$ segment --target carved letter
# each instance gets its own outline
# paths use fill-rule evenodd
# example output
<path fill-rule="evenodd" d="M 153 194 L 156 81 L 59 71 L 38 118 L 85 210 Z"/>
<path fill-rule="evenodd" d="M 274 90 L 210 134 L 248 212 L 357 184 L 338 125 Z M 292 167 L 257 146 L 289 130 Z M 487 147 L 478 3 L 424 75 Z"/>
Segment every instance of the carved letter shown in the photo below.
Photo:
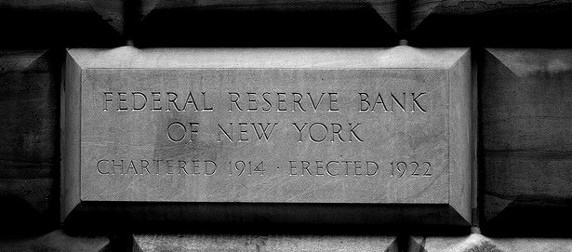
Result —
<path fill-rule="evenodd" d="M 331 172 L 330 168 L 330 164 L 335 164 L 339 165 L 339 162 L 337 161 L 331 161 L 326 164 L 326 171 L 330 176 L 334 177 L 339 175 L 339 171 L 336 173 L 335 174 Z"/>
<path fill-rule="evenodd" d="M 212 104 L 209 108 L 207 105 L 206 96 L 206 92 L 201 92 L 203 97 L 203 111 L 213 111 L 213 109 Z"/>
<path fill-rule="evenodd" d="M 305 124 L 301 127 L 303 128 L 299 128 L 297 124 L 296 123 L 292 123 L 298 131 L 299 135 L 299 142 L 302 142 L 302 130 L 306 127 L 307 123 L 303 123 Z"/>
<path fill-rule="evenodd" d="M 124 106 L 127 100 L 126 99 L 126 92 L 118 92 L 119 100 L 118 105 L 119 103 L 118 110 L 119 111 L 127 111 L 128 109 L 128 107 Z"/>
<path fill-rule="evenodd" d="M 231 142 L 233 142 L 233 138 L 228 134 L 226 130 L 224 130 L 224 127 L 223 129 L 219 123 L 218 126 L 220 130 Z M 229 123 L 230 125 L 230 130 L 228 130 L 232 133 L 234 133 L 233 128 L 233 123 Z M 220 135 L 221 135 L 219 131 L 217 143 L 218 142 L 222 141 L 220 139 Z"/>
<path fill-rule="evenodd" d="M 169 175 L 173 175 L 174 173 L 173 169 L 173 165 L 170 163 L 174 161 L 172 160 L 165 160 L 165 161 L 167 164 L 167 173 L 165 174 Z"/>
<path fill-rule="evenodd" d="M 104 96 L 104 106 L 103 111 L 108 111 L 107 102 L 111 102 L 113 100 L 107 96 L 110 95 L 112 95 L 112 92 L 103 92 Z"/>
<path fill-rule="evenodd" d="M 391 111 L 394 112 L 394 106 L 395 102 L 405 113 L 405 105 L 404 107 L 406 100 L 406 94 L 404 91 L 403 96 L 403 103 L 402 103 L 395 97 L 393 93 L 391 93 L 391 96 L 394 102 L 393 102 L 391 107 Z"/>
<path fill-rule="evenodd" d="M 133 111 L 140 111 L 144 109 L 148 100 L 145 94 L 141 92 L 132 92 L 133 102 Z M 143 98 L 144 100 L 144 101 L 141 107 L 137 107 L 136 101 L 136 97 L 139 96 Z"/>
<path fill-rule="evenodd" d="M 267 107 L 263 107 L 262 110 L 266 112 L 271 110 L 272 109 L 272 105 L 271 103 L 266 96 L 271 94 L 268 92 L 266 92 L 262 94 L 263 99 L 266 103 L 269 106 Z"/>
<path fill-rule="evenodd" d="M 192 174 L 195 175 L 200 175 L 200 171 L 198 171 L 199 166 L 199 162 L 201 161 L 197 160 L 192 160 L 192 164 L 193 164 L 192 166 L 193 170 Z"/>
<path fill-rule="evenodd" d="M 338 93 L 328 93 L 329 95 L 330 104 L 329 105 L 329 111 L 339 111 L 339 107 L 337 107 L 337 105 Z"/>
<path fill-rule="evenodd" d="M 238 141 L 241 142 L 248 142 L 247 127 L 246 129 L 247 123 L 238 123 L 239 133 L 239 137 Z M 244 135 L 244 139 L 243 137 Z"/>
<path fill-rule="evenodd" d="M 187 131 L 186 127 L 181 123 L 179 122 L 174 122 L 170 124 L 169 125 L 167 129 L 167 135 L 170 141 L 177 142 L 182 141 L 185 136 Z M 183 132 L 184 133 L 180 134 L 180 137 L 172 136 L 176 134 L 172 133 L 174 131 L 173 126 L 175 126 L 175 125 L 180 127 L 180 129 L 181 127 Z"/>
<path fill-rule="evenodd" d="M 422 112 L 426 113 L 426 110 L 422 107 L 421 106 L 417 100 L 417 99 L 426 94 L 427 93 L 420 93 L 416 96 L 415 97 L 415 93 L 411 93 L 413 97 L 413 101 L 412 110 L 411 112 L 415 112 L 415 108 L 417 105 Z"/>
<path fill-rule="evenodd" d="M 326 126 L 322 123 L 313 123 L 309 128 L 309 132 L 308 130 L 311 139 L 316 142 L 321 142 L 325 140 L 327 136 L 328 130 Z M 321 139 L 315 138 L 314 139 L 314 134 L 312 134 L 312 128 L 317 125 L 321 125 L 323 127 L 324 131 L 323 137 Z"/>
<path fill-rule="evenodd" d="M 312 176 L 313 175 L 308 168 L 309 168 L 310 164 L 308 161 L 301 161 L 302 167 L 302 176 L 304 176 L 304 171 L 305 169 L 310 176 Z"/>
<path fill-rule="evenodd" d="M 109 171 L 105 172 L 102 171 L 100 167 L 100 163 L 106 162 L 109 163 L 109 160 L 102 160 L 98 161 L 96 166 L 97 168 L 98 173 L 104 175 L 109 175 L 110 172 Z"/>
<path fill-rule="evenodd" d="M 257 104 L 256 94 L 257 93 L 247 92 L 248 100 L 248 107 L 247 111 L 256 111 L 258 109 Z M 254 105 L 253 107 L 250 105 Z"/>
<path fill-rule="evenodd" d="M 313 98 L 312 97 L 311 93 L 307 92 L 309 93 L 307 93 L 310 99 L 315 112 L 320 104 L 320 103 L 322 99 L 325 94 L 326 93 L 321 93 L 321 95 L 317 103 L 315 103 Z"/>
<path fill-rule="evenodd" d="M 151 173 L 148 169 L 149 163 L 147 160 L 140 160 L 141 165 L 142 169 L 146 170 L 148 174 L 152 174 Z M 141 176 L 143 173 L 142 171 Z M 145 165 L 144 163 L 145 161 Z"/>
<path fill-rule="evenodd" d="M 160 104 L 160 92 L 151 92 L 152 97 L 152 101 L 153 105 L 152 111 L 158 111 L 162 110 L 162 108 Z M 157 105 L 158 102 L 159 104 L 159 106 L 155 106 Z"/>
<path fill-rule="evenodd" d="M 272 123 L 267 123 L 267 127 L 263 127 L 262 123 L 258 123 L 259 127 L 260 125 L 261 132 L 259 132 L 258 128 L 257 128 L 255 123 L 251 123 L 251 124 L 255 131 L 257 135 L 259 140 L 261 140 L 263 136 L 267 142 L 273 131 L 273 130 L 278 123 L 274 123 L 270 129 L 270 130 L 268 133 L 267 130 L 271 124 Z"/>
<path fill-rule="evenodd" d="M 373 161 L 366 161 L 366 176 L 373 176 L 377 174 L 379 167 L 377 163 Z M 373 170 L 373 174 L 371 171 L 370 173 L 370 164 L 376 165 L 375 166 L 375 170 Z"/>
<path fill-rule="evenodd" d="M 316 161 L 316 176 L 323 176 L 324 174 L 324 170 L 323 161 Z"/>
<path fill-rule="evenodd" d="M 176 93 L 172 92 L 166 92 L 168 98 L 167 107 L 166 111 L 170 111 L 170 104 L 173 104 L 176 111 L 181 111 L 176 103 L 178 96 Z"/>
<path fill-rule="evenodd" d="M 184 105 L 183 106 L 182 111 L 186 111 L 186 107 L 188 104 L 192 104 L 196 112 L 197 110 L 198 112 L 198 107 L 194 98 L 191 91 L 190 90 L 186 101 Z M 203 95 L 204 97 L 204 92 Z"/>
<path fill-rule="evenodd" d="M 369 108 L 370 104 L 368 100 L 368 94 L 366 93 L 359 93 L 360 97 L 360 112 L 367 111 Z M 364 103 L 368 104 L 367 105 L 364 109 Z"/>
<path fill-rule="evenodd" d="M 302 107 L 301 103 L 302 95 L 301 93 L 294 92 L 293 94 L 292 92 L 293 98 L 292 110 L 294 113 L 295 109 L 295 104 L 298 104 L 300 111 L 305 112 L 306 110 Z"/>
<path fill-rule="evenodd" d="M 186 175 L 190 174 L 186 171 L 186 168 L 185 170 L 186 162 L 182 160 L 180 160 L 178 161 L 179 165 L 179 175 L 183 175 L 182 174 L 183 171 Z"/>
<path fill-rule="evenodd" d="M 284 105 L 285 105 L 286 102 L 285 97 L 285 93 L 277 93 L 278 101 L 278 111 L 287 111 L 287 108 L 281 106 Z"/>
<path fill-rule="evenodd" d="M 115 172 L 115 168 L 120 166 L 121 170 L 120 174 L 123 175 L 124 173 L 123 168 L 123 164 L 124 160 L 120 160 L 121 162 L 120 164 L 116 164 L 116 160 L 112 160 L 112 165 L 113 167 L 112 174 L 116 174 Z"/>
<path fill-rule="evenodd" d="M 350 141 L 349 139 L 350 143 L 352 140 L 352 136 L 354 136 L 358 141 L 363 142 L 363 140 L 359 137 L 355 131 L 356 128 L 361 125 L 361 123 L 357 123 L 356 125 L 352 127 L 352 123 L 349 123 L 350 129 Z"/>
<path fill-rule="evenodd" d="M 229 112 L 233 111 L 232 110 L 232 103 L 234 103 L 238 110 L 241 111 L 242 111 L 238 103 L 240 96 L 238 93 L 234 92 L 229 92 L 229 98 L 231 103 L 229 108 Z M 234 98 L 233 100 L 233 96 L 235 96 Z"/>
<path fill-rule="evenodd" d="M 129 170 L 132 169 L 134 170 L 135 174 L 139 174 L 138 171 L 137 171 L 135 166 L 133 160 L 131 160 L 129 165 L 127 169 L 127 174 L 129 174 Z"/>
<path fill-rule="evenodd" d="M 386 106 L 380 93 L 378 93 L 377 97 L 374 104 L 373 105 L 371 111 L 375 111 L 375 106 L 378 104 L 382 104 L 383 106 L 384 111 L 387 112 L 388 112 L 388 110 Z"/>
<path fill-rule="evenodd" d="M 335 135 L 339 136 L 338 137 L 341 142 L 345 142 L 341 136 L 340 133 L 342 129 L 342 126 L 338 123 L 331 123 L 332 129 L 332 135 L 331 142 L 334 142 L 335 139 Z M 336 128 L 337 125 L 337 130 Z"/>
<path fill-rule="evenodd" d="M 296 168 L 297 168 L 295 164 L 297 162 L 295 161 L 289 161 L 290 165 L 290 172 L 289 176 L 294 176 L 298 175 L 294 172 Z"/>
<path fill-rule="evenodd" d="M 360 172 L 359 174 L 358 171 L 359 170 L 361 170 L 361 165 L 361 161 L 354 161 L 354 176 L 360 176 L 362 175 L 361 171 Z"/>
<path fill-rule="evenodd" d="M 210 160 L 205 160 L 204 162 L 205 170 L 205 174 L 206 176 L 210 176 L 214 175 L 217 169 L 217 167 L 216 163 Z M 212 172 L 209 173 L 208 171 L 207 164 L 212 164 L 214 168 L 213 167 Z"/>

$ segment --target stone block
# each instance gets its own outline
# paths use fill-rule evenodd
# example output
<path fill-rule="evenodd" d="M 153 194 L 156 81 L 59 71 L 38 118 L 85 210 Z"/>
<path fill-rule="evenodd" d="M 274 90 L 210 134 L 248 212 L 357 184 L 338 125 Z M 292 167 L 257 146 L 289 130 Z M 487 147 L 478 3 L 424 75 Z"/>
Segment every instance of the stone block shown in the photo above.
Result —
<path fill-rule="evenodd" d="M 470 234 L 472 235 L 461 237 L 410 237 L 408 245 L 408 251 L 413 252 L 417 252 L 421 251 L 426 252 L 497 252 L 509 251 L 500 248 L 496 242 L 491 239 L 479 234 Z"/>
<path fill-rule="evenodd" d="M 397 0 L 345 0 L 341 1 L 327 0 L 312 1 L 308 0 L 255 1 L 251 0 L 231 1 L 227 0 L 205 1 L 182 1 L 144 0 L 139 14 L 134 42 L 138 46 L 204 46 L 208 47 L 217 46 L 264 47 L 287 46 L 394 46 L 398 44 L 397 27 Z"/>
<path fill-rule="evenodd" d="M 396 242 L 395 237 L 373 236 L 303 236 L 281 235 L 195 235 L 135 235 L 135 251 L 149 252 L 158 251 L 259 251 L 327 251 L 331 252 L 336 251 L 357 251 L 361 252 L 372 251 L 382 251 L 393 252 L 399 251 Z"/>
<path fill-rule="evenodd" d="M 70 46 L 75 47 L 105 47 L 125 45 L 124 28 L 124 9 L 123 0 L 47 0 L 17 1 L 9 0 L 0 2 L 0 22 L 2 26 L 2 39 L 0 43 L 0 47 L 19 48 L 41 48 Z"/>
<path fill-rule="evenodd" d="M 479 0 L 475 1 L 455 0 L 411 0 L 410 5 L 410 25 L 407 37 L 411 45 L 420 46 L 477 46 L 500 47 L 568 47 L 572 41 L 565 31 L 569 30 L 571 26 L 570 17 L 572 13 L 572 2 L 564 0 L 560 1 L 520 0 Z"/>
<path fill-rule="evenodd" d="M 93 252 L 110 251 L 110 241 L 107 237 L 101 236 L 72 236 L 60 230 L 56 230 L 36 237 L 28 238 L 20 238 L 0 239 L 0 250 L 5 252 L 18 251 L 42 251 L 65 252 L 69 251 L 82 252 Z"/>
<path fill-rule="evenodd" d="M 160 217 L 176 219 L 177 214 L 203 221 L 213 215 L 234 220 L 262 218 L 267 221 L 288 222 L 361 224 L 369 223 L 470 225 L 472 204 L 471 167 L 474 160 L 474 93 L 471 86 L 470 53 L 467 49 L 445 49 L 423 50 L 402 46 L 388 49 L 156 49 L 140 50 L 128 47 L 110 50 L 80 49 L 69 50 L 66 64 L 64 128 L 63 218 L 80 206 L 104 206 L 116 212 L 124 202 L 151 211 L 152 206 L 169 205 L 170 214 Z M 139 211 L 137 217 L 146 215 Z"/>
<path fill-rule="evenodd" d="M 480 172 L 481 182 L 482 222 L 483 234 L 512 235 L 531 232 L 543 236 L 551 234 L 560 235 L 572 222 L 569 215 L 572 197 L 572 169 L 572 117 L 570 117 L 572 89 L 572 51 L 556 49 L 487 49 L 482 57 L 482 65 L 479 84 L 482 151 Z"/>
<path fill-rule="evenodd" d="M 31 231 L 27 223 L 33 223 L 36 228 L 45 227 L 46 222 L 58 223 L 58 195 L 59 135 L 58 123 L 59 105 L 59 88 L 58 77 L 61 70 L 58 66 L 57 52 L 45 50 L 25 50 L 17 51 L 2 50 L 0 54 L 0 106 L 4 110 L 0 114 L 0 119 L 3 123 L 0 129 L 0 203 L 3 207 L 0 211 L 0 218 L 3 224 L 0 232 L 26 232 Z"/>

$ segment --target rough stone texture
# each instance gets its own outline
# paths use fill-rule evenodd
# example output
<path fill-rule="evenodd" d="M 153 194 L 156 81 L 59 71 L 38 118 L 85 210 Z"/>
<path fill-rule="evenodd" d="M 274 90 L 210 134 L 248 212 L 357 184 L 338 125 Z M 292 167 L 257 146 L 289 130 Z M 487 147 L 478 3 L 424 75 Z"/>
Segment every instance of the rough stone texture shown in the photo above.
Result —
<path fill-rule="evenodd" d="M 570 113 L 572 106 L 572 70 L 572 51 L 568 50 L 516 49 L 487 49 L 483 55 L 480 79 L 481 133 L 482 145 L 480 174 L 482 179 L 481 197 L 482 207 L 483 233 L 491 232 L 497 235 L 516 235 L 530 232 L 539 235 L 564 235 L 572 221 L 570 211 L 572 196 L 572 120 Z"/>
<path fill-rule="evenodd" d="M 14 48 L 46 48 L 52 46 L 73 46 L 102 47 L 123 45 L 125 40 L 123 36 L 124 24 L 124 9 L 122 0 L 37 0 L 26 1 L 6 0 L 0 2 L 0 22 L 2 26 L 2 38 L 0 46 Z"/>
<path fill-rule="evenodd" d="M 557 239 L 553 238 L 496 238 L 494 240 L 497 245 L 505 251 L 544 251 L 549 252 L 568 251 L 572 251 L 572 240 L 568 238 Z"/>
<path fill-rule="evenodd" d="M 492 240 L 479 234 L 472 234 L 467 237 L 411 237 L 408 246 L 408 251 L 413 252 L 485 252 L 499 252 L 510 251 L 502 249 Z M 525 251 L 524 249 L 519 251 Z"/>
<path fill-rule="evenodd" d="M 435 1 L 430 0 L 411 0 L 409 14 L 411 19 L 409 23 L 410 27 L 407 36 L 411 45 L 422 46 L 459 46 L 480 45 L 496 47 L 537 47 L 541 46 L 550 47 L 568 47 L 572 40 L 561 31 L 569 30 L 571 26 L 570 17 L 572 10 L 572 2 L 568 0 L 545 1 L 541 0 L 442 0 Z"/>
<path fill-rule="evenodd" d="M 46 222 L 57 223 L 58 201 L 58 144 L 58 94 L 59 90 L 56 73 L 60 71 L 55 60 L 54 53 L 47 50 L 25 51 L 5 51 L 0 51 L 0 106 L 2 110 L 0 117 L 2 124 L 0 128 L 0 206 L 0 221 L 3 223 L 0 228 L 0 233 L 7 233 L 29 232 L 31 228 L 27 225 L 33 223 L 35 228 L 45 228 Z"/>
<path fill-rule="evenodd" d="M 397 27 L 397 0 L 318 0 L 282 0 L 278 1 L 266 0 L 242 0 L 238 1 L 226 0 L 173 1 L 157 0 L 143 0 L 139 15 L 134 41 L 137 46 L 243 46 L 247 47 L 258 46 L 379 46 L 394 46 L 398 44 Z"/>
<path fill-rule="evenodd" d="M 61 230 L 57 230 L 40 236 L 32 238 L 22 238 L 0 239 L 0 251 L 9 252 L 15 251 L 22 252 L 46 251 L 55 252 L 98 252 L 109 251 L 109 238 L 98 236 L 91 237 L 71 236 L 65 233 Z"/>
<path fill-rule="evenodd" d="M 444 252 L 492 252 L 525 251 L 545 251 L 549 252 L 564 251 L 571 251 L 572 247 L 572 240 L 568 239 L 540 238 L 492 238 L 486 237 L 480 234 L 471 234 L 470 236 L 464 237 L 410 237 L 407 251 L 416 252 L 431 252 L 435 251 Z"/>
<path fill-rule="evenodd" d="M 443 207 L 429 222 L 439 221 L 450 212 L 470 224 L 472 143 L 471 108 L 472 99 L 469 69 L 470 54 L 467 49 L 421 50 L 405 47 L 387 49 L 222 49 L 140 50 L 126 47 L 112 50 L 69 50 L 67 66 L 65 105 L 66 158 L 64 176 L 64 217 L 80 202 L 102 203 L 120 201 L 157 202 L 326 203 L 395 204 L 405 204 L 402 219 L 416 219 L 413 214 L 407 218 L 407 204 L 421 204 L 420 208 Z M 325 123 L 310 134 L 298 131 L 304 123 Z M 190 90 L 197 101 L 182 111 Z M 378 92 L 386 102 L 371 111 Z M 361 124 L 361 129 L 349 132 L 348 123 Z M 165 103 L 175 95 L 180 98 L 178 105 Z M 324 103 L 318 105 L 315 95 L 324 93 Z M 425 93 L 427 99 L 414 101 L 415 94 Z M 261 125 L 273 131 L 266 140 Z M 247 102 L 245 97 L 258 94 L 258 101 Z M 299 93 L 303 100 L 297 106 L 293 93 Z M 363 102 L 364 98 L 359 92 L 368 93 L 370 106 Z M 140 109 L 146 96 L 148 101 L 159 99 Z M 143 92 L 136 97 L 126 98 L 132 91 Z M 404 109 L 398 103 L 391 95 L 400 96 Z M 231 103 L 240 94 L 243 102 Z M 326 166 L 330 160 L 338 165 Z M 346 159 L 360 162 L 344 163 Z"/>
<path fill-rule="evenodd" d="M 358 252 L 375 251 L 398 252 L 397 245 L 394 237 L 366 236 L 277 236 L 225 235 L 135 235 L 135 251 L 151 252 L 156 251 L 255 251 L 289 251 L 328 251 L 332 252 L 337 251 L 354 251 Z"/>

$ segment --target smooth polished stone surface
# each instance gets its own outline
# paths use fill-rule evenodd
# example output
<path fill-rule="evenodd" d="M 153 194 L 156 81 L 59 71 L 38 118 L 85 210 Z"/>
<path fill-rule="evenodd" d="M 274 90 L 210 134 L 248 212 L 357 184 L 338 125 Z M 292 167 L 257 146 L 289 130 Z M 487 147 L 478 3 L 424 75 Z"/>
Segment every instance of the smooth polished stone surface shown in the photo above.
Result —
<path fill-rule="evenodd" d="M 156 202 L 377 204 L 389 207 L 393 204 L 444 207 L 470 223 L 471 201 L 471 166 L 474 156 L 472 114 L 473 95 L 469 66 L 470 52 L 466 49 L 421 50 L 403 46 L 387 49 L 167 49 L 139 50 L 127 47 L 110 50 L 68 50 L 65 90 L 65 154 L 64 182 L 64 217 L 80 202 Z"/>
<path fill-rule="evenodd" d="M 572 223 L 572 218 L 567 214 L 571 211 L 572 187 L 572 119 L 569 114 L 572 108 L 572 70 L 572 51 L 555 49 L 486 49 L 482 58 L 479 91 L 480 95 L 482 144 L 483 152 L 480 173 L 482 180 L 482 223 L 483 233 L 512 236 L 525 233 L 529 233 L 542 236 L 570 234 L 567 227 Z"/>
<path fill-rule="evenodd" d="M 332 251 L 358 251 L 362 252 L 371 251 L 382 251 L 393 252 L 399 251 L 396 242 L 395 237 L 375 236 L 337 236 L 333 235 L 325 236 L 265 235 L 170 235 L 152 235 L 148 234 L 142 235 L 136 234 L 134 237 L 136 249 L 134 251 L 150 252 L 157 251 Z"/>
<path fill-rule="evenodd" d="M 142 4 L 136 25 L 134 40 L 135 46 L 150 47 L 165 46 L 169 47 L 178 46 L 182 47 L 191 46 L 211 47 L 215 46 L 234 47 L 239 46 L 243 47 L 304 46 L 315 46 L 319 47 L 336 46 L 354 47 L 359 46 L 394 46 L 398 45 L 397 8 L 397 0 L 318 0 L 282 0 L 278 1 L 266 0 L 258 1 L 248 0 L 182 1 L 144 0 Z"/>
<path fill-rule="evenodd" d="M 500 47 L 568 47 L 572 41 L 565 31 L 571 28 L 569 17 L 572 13 L 572 2 L 567 0 L 548 1 L 536 0 L 478 0 L 474 1 L 458 0 L 413 0 L 410 4 L 409 12 L 411 17 L 409 30 L 406 36 L 412 46 L 477 46 Z"/>
<path fill-rule="evenodd" d="M 2 110 L 0 117 L 2 124 L 0 128 L 0 203 L 3 207 L 0 211 L 1 233 L 26 233 L 31 230 L 28 225 L 33 224 L 36 232 L 46 227 L 47 223 L 58 224 L 58 184 L 59 148 L 58 144 L 59 136 L 58 121 L 59 107 L 59 83 L 56 78 L 61 70 L 58 66 L 55 51 L 43 50 L 0 50 L 0 106 Z"/>
<path fill-rule="evenodd" d="M 9 0 L 0 2 L 0 22 L 2 26 L 2 38 L 0 46 L 11 48 L 37 48 L 60 47 L 102 47 L 119 46 L 125 44 L 124 29 L 124 1 L 90 0 L 36 0 L 24 1 Z"/>

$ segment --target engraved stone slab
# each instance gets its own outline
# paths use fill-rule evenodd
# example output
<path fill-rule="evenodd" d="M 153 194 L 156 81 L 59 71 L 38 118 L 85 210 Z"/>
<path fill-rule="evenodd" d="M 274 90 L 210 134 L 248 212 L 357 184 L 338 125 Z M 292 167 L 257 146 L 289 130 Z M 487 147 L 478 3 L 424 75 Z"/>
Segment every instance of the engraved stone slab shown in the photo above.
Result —
<path fill-rule="evenodd" d="M 572 51 L 561 49 L 486 49 L 482 58 L 483 65 L 479 88 L 481 108 L 483 149 L 482 155 L 483 195 L 483 232 L 505 235 L 511 234 L 564 235 L 560 227 L 566 227 L 572 223 L 572 219 L 569 215 L 571 209 L 572 187 L 572 120 L 570 116 L 572 89 Z M 522 219 L 529 219 L 524 224 Z"/>
<path fill-rule="evenodd" d="M 471 140 L 472 93 L 470 84 L 469 53 L 467 49 L 421 50 L 405 47 L 386 49 L 203 49 L 141 50 L 125 47 L 112 50 L 68 50 L 65 104 L 66 161 L 64 170 L 66 215 L 80 202 L 158 202 L 376 204 L 387 206 L 392 204 L 438 206 L 452 209 L 466 221 L 470 220 L 470 169 L 473 150 Z"/>

